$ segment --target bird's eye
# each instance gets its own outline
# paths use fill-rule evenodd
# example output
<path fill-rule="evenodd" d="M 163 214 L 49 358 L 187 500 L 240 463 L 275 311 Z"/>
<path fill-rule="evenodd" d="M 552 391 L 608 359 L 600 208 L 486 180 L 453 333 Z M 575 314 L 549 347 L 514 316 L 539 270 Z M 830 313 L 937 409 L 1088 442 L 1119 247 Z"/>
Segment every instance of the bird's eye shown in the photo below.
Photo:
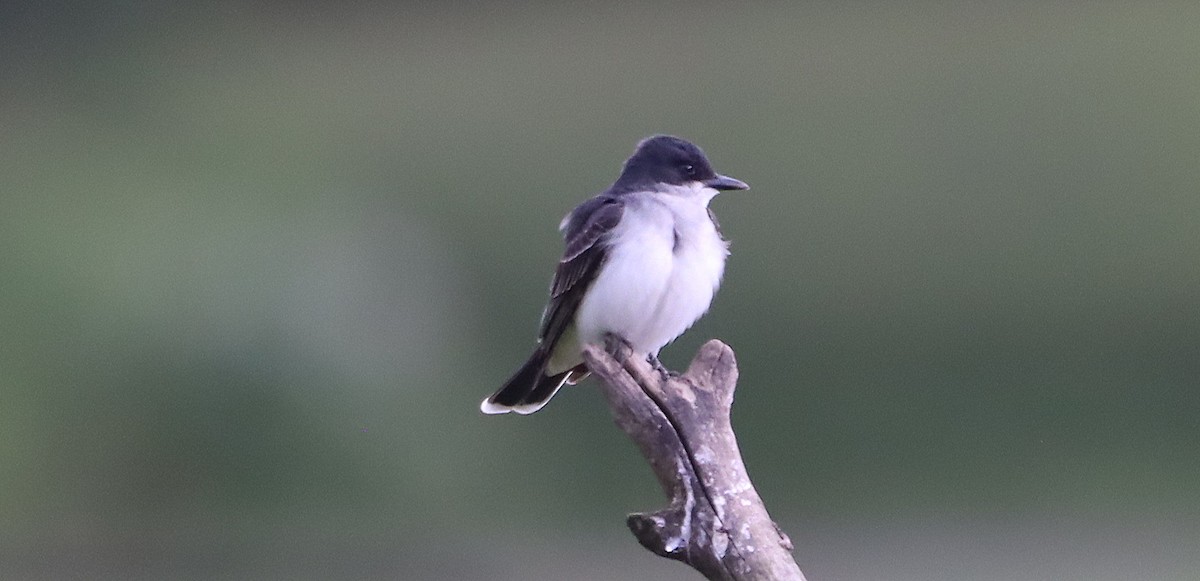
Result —
<path fill-rule="evenodd" d="M 694 176 L 696 173 L 695 166 L 688 164 L 682 166 L 682 169 L 685 174 L 690 177 Z"/>

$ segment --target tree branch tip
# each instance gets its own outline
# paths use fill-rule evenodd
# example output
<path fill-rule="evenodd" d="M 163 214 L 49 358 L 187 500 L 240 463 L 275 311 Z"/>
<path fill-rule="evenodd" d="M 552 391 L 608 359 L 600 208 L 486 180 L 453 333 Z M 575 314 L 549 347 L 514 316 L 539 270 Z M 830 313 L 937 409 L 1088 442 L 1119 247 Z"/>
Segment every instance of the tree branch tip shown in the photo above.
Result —
<path fill-rule="evenodd" d="M 620 370 L 621 366 L 605 349 L 597 345 L 591 344 L 585 344 L 582 348 L 581 353 L 587 368 L 598 375 L 610 375 Z"/>
<path fill-rule="evenodd" d="M 681 537 L 674 538 L 666 531 L 672 523 L 667 518 L 658 513 L 634 513 L 627 516 L 627 526 L 641 545 L 657 555 L 674 560 L 684 560 L 685 554 L 681 549 L 686 546 L 686 540 Z"/>
<path fill-rule="evenodd" d="M 589 343 L 583 345 L 581 352 L 585 359 L 597 359 L 603 356 L 609 356 L 609 354 L 605 348 L 599 345 Z"/>
<path fill-rule="evenodd" d="M 735 384 L 738 372 L 735 355 L 731 347 L 718 339 L 711 339 L 702 346 L 693 359 L 684 375 L 687 380 L 698 386 L 706 386 L 719 387 L 721 383 Z"/>

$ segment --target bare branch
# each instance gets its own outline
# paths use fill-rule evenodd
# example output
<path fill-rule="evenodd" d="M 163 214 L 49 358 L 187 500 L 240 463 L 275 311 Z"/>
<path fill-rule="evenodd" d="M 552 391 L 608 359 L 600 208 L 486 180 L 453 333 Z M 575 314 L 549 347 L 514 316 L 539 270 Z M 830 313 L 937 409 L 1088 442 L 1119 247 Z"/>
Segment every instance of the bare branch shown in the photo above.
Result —
<path fill-rule="evenodd" d="M 591 344 L 583 350 L 588 368 L 600 379 L 616 424 L 634 440 L 654 471 L 671 504 L 666 508 L 652 513 L 634 513 L 626 522 L 642 546 L 659 555 L 687 563 L 711 580 L 766 580 L 805 581 L 791 554 L 792 544 L 771 520 L 746 471 L 729 418 L 738 373 L 733 350 L 717 339 L 704 344 L 684 375 L 655 368 L 632 352 L 619 338 L 609 337 L 605 349 Z"/>

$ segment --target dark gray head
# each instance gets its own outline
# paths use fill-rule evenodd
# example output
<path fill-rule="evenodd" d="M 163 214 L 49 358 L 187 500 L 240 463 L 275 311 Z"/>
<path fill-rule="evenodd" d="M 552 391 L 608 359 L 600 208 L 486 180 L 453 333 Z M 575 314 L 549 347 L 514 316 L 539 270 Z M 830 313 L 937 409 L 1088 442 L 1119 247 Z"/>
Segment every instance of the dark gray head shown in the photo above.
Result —
<path fill-rule="evenodd" d="M 622 173 L 609 191 L 619 193 L 652 188 L 658 184 L 684 186 L 698 182 L 715 190 L 746 190 L 749 186 L 738 180 L 716 173 L 702 150 L 691 142 L 672 136 L 658 135 L 646 139 L 639 143 L 633 155 L 625 162 Z"/>

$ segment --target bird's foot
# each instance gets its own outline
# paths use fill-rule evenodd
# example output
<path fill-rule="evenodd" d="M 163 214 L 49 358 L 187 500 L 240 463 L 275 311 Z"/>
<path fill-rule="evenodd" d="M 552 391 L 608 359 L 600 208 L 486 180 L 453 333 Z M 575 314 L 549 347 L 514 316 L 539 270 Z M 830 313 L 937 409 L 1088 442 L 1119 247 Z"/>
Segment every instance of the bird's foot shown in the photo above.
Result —
<path fill-rule="evenodd" d="M 651 354 L 647 356 L 647 360 L 654 369 L 656 371 L 661 375 L 664 381 L 666 381 L 678 376 L 677 373 L 665 367 L 655 354 Z"/>
<path fill-rule="evenodd" d="M 615 334 L 609 333 L 604 336 L 604 344 L 606 352 L 616 360 L 622 361 L 628 358 L 632 353 L 632 347 L 622 338 Z"/>

